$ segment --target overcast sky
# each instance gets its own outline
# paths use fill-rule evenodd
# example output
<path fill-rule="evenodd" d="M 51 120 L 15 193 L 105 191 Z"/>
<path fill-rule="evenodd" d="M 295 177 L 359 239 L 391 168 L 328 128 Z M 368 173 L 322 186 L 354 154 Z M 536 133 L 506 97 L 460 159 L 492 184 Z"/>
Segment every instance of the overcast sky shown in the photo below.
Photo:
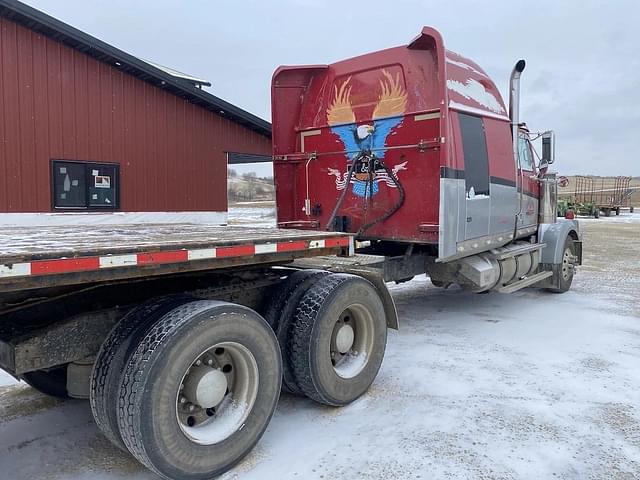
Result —
<path fill-rule="evenodd" d="M 506 100 L 509 71 L 519 57 L 527 60 L 522 82 L 522 119 L 534 130 L 553 128 L 557 132 L 556 170 L 564 174 L 640 175 L 637 130 L 640 124 L 640 2 L 630 1 L 449 1 L 387 0 L 325 2 L 309 0 L 190 1 L 72 0 L 27 0 L 29 4 L 127 52 L 211 81 L 210 92 L 266 119 L 270 120 L 270 79 L 277 65 L 329 63 L 368 52 L 408 43 L 427 24 L 441 31 L 446 47 L 478 62 L 496 82 Z"/>

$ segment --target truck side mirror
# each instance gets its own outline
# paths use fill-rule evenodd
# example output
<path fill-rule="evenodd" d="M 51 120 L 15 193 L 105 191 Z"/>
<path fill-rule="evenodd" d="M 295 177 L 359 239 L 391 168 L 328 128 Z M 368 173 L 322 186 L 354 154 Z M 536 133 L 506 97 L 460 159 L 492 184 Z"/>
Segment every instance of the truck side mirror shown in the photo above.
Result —
<path fill-rule="evenodd" d="M 553 131 L 549 131 L 542 134 L 542 164 L 550 164 L 554 163 L 555 149 L 555 136 Z"/>

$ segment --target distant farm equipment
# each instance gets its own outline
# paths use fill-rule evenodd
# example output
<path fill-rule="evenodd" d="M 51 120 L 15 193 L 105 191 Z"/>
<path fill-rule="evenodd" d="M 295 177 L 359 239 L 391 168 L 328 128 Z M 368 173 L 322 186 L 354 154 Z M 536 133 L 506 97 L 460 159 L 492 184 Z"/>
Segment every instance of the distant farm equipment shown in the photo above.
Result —
<path fill-rule="evenodd" d="M 606 177 L 584 176 L 575 176 L 564 192 L 560 192 L 560 198 L 558 204 L 558 214 L 564 216 L 568 210 L 573 210 L 575 214 L 591 216 L 599 218 L 601 212 L 606 216 L 610 216 L 612 212 L 619 216 L 621 207 L 628 207 L 632 213 L 634 208 L 630 204 L 630 198 L 634 190 L 630 187 L 631 177 L 626 176 Z"/>

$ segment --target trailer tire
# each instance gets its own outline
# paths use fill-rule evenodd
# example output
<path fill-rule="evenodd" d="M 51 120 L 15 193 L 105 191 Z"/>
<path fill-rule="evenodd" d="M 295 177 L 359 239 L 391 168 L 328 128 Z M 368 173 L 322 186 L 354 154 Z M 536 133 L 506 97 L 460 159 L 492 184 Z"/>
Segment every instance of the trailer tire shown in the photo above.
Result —
<path fill-rule="evenodd" d="M 384 306 L 374 285 L 363 278 L 347 274 L 332 274 L 322 278 L 304 294 L 296 309 L 290 342 L 289 359 L 293 367 L 297 384 L 308 397 L 320 403 L 333 406 L 342 406 L 350 403 L 365 393 L 377 375 L 383 359 L 386 345 L 387 331 Z"/>
<path fill-rule="evenodd" d="M 33 388 L 46 395 L 62 399 L 66 399 L 70 398 L 67 389 L 67 365 L 47 370 L 39 370 L 25 373 L 21 376 L 22 380 Z"/>
<path fill-rule="evenodd" d="M 297 306 L 300 300 L 309 287 L 320 278 L 330 274 L 326 271 L 310 269 L 296 271 L 280 284 L 274 293 L 274 297 L 265 312 L 265 318 L 275 331 L 280 346 L 283 366 L 283 375 L 282 388 L 288 393 L 304 397 L 304 394 L 296 382 L 292 366 L 289 360 L 289 355 L 291 331 L 291 327 Z"/>
<path fill-rule="evenodd" d="M 254 446 L 263 434 L 273 414 L 279 397 L 282 373 L 280 352 L 274 332 L 260 315 L 249 308 L 220 301 L 200 300 L 179 306 L 162 317 L 146 334 L 129 360 L 121 380 L 118 414 L 118 423 L 125 445 L 139 461 L 165 479 L 198 480 L 210 479 L 224 472 L 240 461 Z M 213 407 L 191 409 L 195 400 L 204 406 L 221 398 L 220 402 Z M 181 400 L 189 396 L 188 403 Z"/>
<path fill-rule="evenodd" d="M 103 434 L 115 445 L 125 451 L 127 450 L 123 442 L 119 431 L 117 418 L 118 398 L 121 375 L 130 356 L 137 347 L 141 339 L 156 321 L 172 309 L 193 299 L 185 295 L 176 295 L 148 301 L 130 310 L 115 326 L 102 344 L 97 355 L 92 372 L 90 384 L 90 403 L 95 423 Z"/>
<path fill-rule="evenodd" d="M 594 218 L 598 219 L 600 216 L 600 212 L 599 208 L 596 207 L 593 214 Z"/>
<path fill-rule="evenodd" d="M 558 273 L 559 277 L 558 283 L 558 287 L 548 288 L 547 290 L 554 293 L 565 293 L 570 289 L 574 275 L 574 268 L 570 261 L 570 257 L 575 255 L 575 247 L 573 238 L 571 236 L 567 236 L 563 249 L 562 264 L 560 265 L 560 269 Z"/>

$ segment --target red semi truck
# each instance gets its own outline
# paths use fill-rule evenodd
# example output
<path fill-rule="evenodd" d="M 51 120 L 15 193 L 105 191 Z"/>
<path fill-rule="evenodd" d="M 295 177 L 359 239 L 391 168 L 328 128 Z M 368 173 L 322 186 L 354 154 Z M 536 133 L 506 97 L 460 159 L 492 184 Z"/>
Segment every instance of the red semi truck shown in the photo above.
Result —
<path fill-rule="evenodd" d="M 426 272 L 437 287 L 456 284 L 475 292 L 512 292 L 530 285 L 562 293 L 570 288 L 575 266 L 582 262 L 578 222 L 556 218 L 556 178 L 546 170 L 553 161 L 553 133 L 531 134 L 518 117 L 519 80 L 525 61 L 518 62 L 512 72 L 508 113 L 494 83 L 476 63 L 445 49 L 439 32 L 426 27 L 410 44 L 327 65 L 278 68 L 272 84 L 274 155 L 278 229 L 210 227 L 192 225 L 100 226 L 71 232 L 58 226 L 45 229 L 3 229 L 0 233 L 0 367 L 45 393 L 63 397 L 89 398 L 96 423 L 106 437 L 162 477 L 170 479 L 208 479 L 229 469 L 250 451 L 267 428 L 282 389 L 333 406 L 346 405 L 365 393 L 379 370 L 385 352 L 387 328 L 398 328 L 398 317 L 385 282 L 400 282 Z M 542 155 L 538 160 L 531 141 L 542 138 Z"/>

